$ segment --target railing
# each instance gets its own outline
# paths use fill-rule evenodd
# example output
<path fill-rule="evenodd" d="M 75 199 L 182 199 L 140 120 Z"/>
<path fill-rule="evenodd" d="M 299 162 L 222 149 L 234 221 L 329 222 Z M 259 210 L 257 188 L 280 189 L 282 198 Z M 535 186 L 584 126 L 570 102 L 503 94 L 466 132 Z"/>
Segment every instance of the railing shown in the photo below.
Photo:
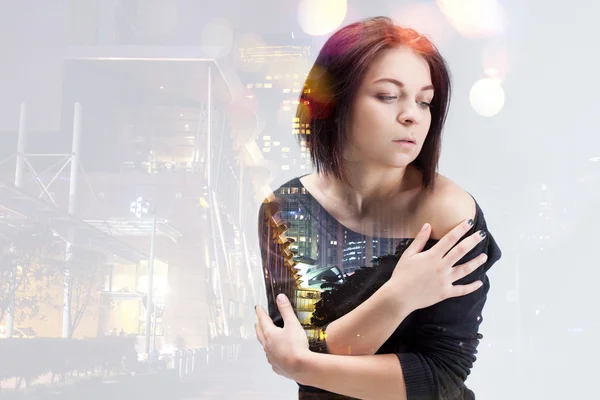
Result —
<path fill-rule="evenodd" d="M 171 367 L 178 371 L 179 378 L 187 378 L 197 376 L 210 369 L 228 364 L 237 362 L 239 356 L 240 344 L 228 344 L 226 345 L 212 345 L 207 348 L 200 348 L 174 351 L 172 361 Z"/>

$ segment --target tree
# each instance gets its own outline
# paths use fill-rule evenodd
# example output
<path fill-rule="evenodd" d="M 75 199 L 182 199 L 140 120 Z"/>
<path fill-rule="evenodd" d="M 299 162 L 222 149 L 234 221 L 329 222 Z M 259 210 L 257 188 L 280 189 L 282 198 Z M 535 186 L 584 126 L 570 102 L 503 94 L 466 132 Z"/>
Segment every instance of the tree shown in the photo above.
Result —
<path fill-rule="evenodd" d="M 66 271 L 68 271 L 68 280 L 70 312 L 70 316 L 68 337 L 72 338 L 74 333 L 90 305 L 99 304 L 101 293 L 104 288 L 106 277 L 108 273 L 107 257 L 103 254 L 88 248 L 77 246 L 70 246 L 70 252 L 62 262 L 64 267 L 56 270 L 51 279 L 53 284 L 57 287 L 64 288 Z M 62 301 L 58 304 L 54 300 L 52 305 L 61 313 L 65 307 Z"/>
<path fill-rule="evenodd" d="M 0 322 L 12 308 L 16 320 L 22 319 L 26 315 L 32 315 L 38 312 L 40 291 L 34 286 L 52 269 L 57 252 L 57 243 L 48 224 L 26 220 L 22 221 L 0 222 Z"/>

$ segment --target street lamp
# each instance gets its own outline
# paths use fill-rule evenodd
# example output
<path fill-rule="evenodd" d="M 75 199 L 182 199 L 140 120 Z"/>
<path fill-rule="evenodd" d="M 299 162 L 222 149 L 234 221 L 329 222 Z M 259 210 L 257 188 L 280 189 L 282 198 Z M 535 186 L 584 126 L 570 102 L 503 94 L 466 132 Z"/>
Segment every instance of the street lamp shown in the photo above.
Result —
<path fill-rule="evenodd" d="M 150 340 L 151 320 L 153 312 L 153 283 L 154 265 L 155 241 L 157 221 L 155 208 L 149 202 L 144 200 L 140 196 L 138 199 L 130 204 L 130 210 L 138 218 L 142 218 L 143 215 L 150 213 L 152 216 L 152 227 L 150 253 L 148 263 L 148 282 L 146 302 L 145 338 L 145 353 L 150 355 Z M 155 342 L 151 345 L 155 346 Z"/>

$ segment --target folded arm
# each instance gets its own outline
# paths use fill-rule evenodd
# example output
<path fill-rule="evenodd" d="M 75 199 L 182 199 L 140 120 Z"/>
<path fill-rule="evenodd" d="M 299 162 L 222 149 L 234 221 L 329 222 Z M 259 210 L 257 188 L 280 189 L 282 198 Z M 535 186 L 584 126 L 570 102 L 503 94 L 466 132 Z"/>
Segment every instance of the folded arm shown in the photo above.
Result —
<path fill-rule="evenodd" d="M 322 346 L 328 354 L 349 355 L 373 355 L 390 337 L 407 316 L 415 311 L 406 307 L 403 302 L 402 295 L 390 280 L 388 281 L 370 297 L 354 309 L 338 319 L 326 325 L 321 329 L 326 330 L 326 340 Z M 447 186 L 425 206 L 431 219 L 432 230 L 431 237 L 443 237 L 460 223 L 469 218 L 475 219 L 476 209 L 474 200 L 469 194 L 454 186 Z M 465 237 L 476 231 L 474 226 Z"/>
<path fill-rule="evenodd" d="M 470 392 L 464 384 L 476 359 L 477 348 L 479 341 L 478 327 L 482 320 L 481 314 L 485 301 L 489 282 L 482 267 L 470 280 L 482 280 L 484 284 L 483 288 L 466 296 L 446 300 L 428 308 L 417 311 L 417 321 L 415 341 L 410 348 L 410 352 L 371 355 L 347 356 L 309 352 L 299 362 L 298 374 L 293 378 L 301 384 L 360 399 L 452 400 L 467 399 Z"/>

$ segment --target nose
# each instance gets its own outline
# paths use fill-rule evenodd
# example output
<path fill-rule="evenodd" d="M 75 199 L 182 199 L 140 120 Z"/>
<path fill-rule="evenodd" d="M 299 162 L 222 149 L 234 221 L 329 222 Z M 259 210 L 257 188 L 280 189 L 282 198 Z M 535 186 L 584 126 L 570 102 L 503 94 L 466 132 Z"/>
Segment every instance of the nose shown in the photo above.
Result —
<path fill-rule="evenodd" d="M 402 124 L 406 126 L 417 124 L 420 120 L 420 114 L 416 104 L 412 105 L 403 104 L 398 114 L 398 121 Z"/>

